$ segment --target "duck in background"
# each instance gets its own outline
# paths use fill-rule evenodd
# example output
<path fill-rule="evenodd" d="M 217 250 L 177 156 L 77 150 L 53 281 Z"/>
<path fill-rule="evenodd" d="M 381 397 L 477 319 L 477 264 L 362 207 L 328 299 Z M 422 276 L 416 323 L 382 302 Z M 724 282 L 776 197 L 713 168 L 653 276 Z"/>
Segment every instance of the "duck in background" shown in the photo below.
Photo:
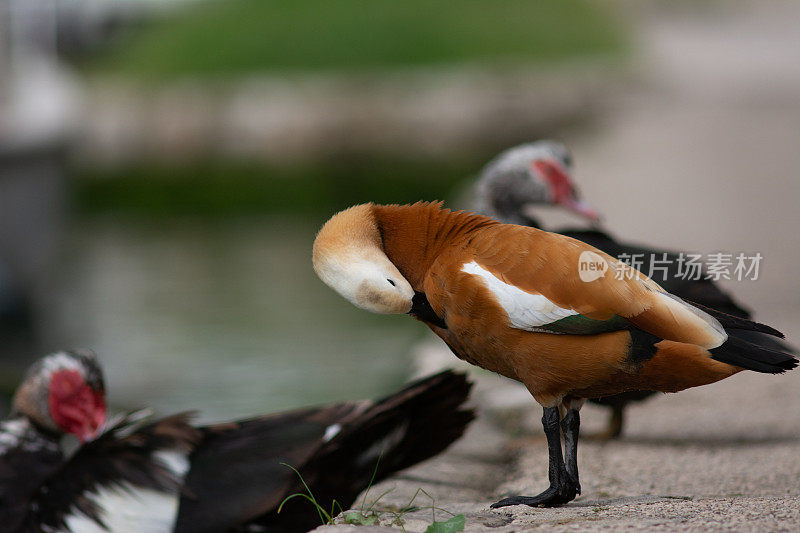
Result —
<path fill-rule="evenodd" d="M 278 514 L 277 509 L 290 494 L 311 492 L 322 507 L 331 510 L 335 502 L 346 510 L 369 484 L 438 454 L 461 436 L 474 414 L 463 406 L 471 387 L 463 375 L 447 371 L 418 381 L 381 400 L 342 403 L 199 427 L 191 425 L 188 412 L 153 421 L 141 414 L 126 414 L 106 424 L 105 389 L 100 365 L 93 353 L 64 351 L 45 357 L 31 367 L 15 396 L 12 415 L 0 424 L 0 522 L 6 532 L 41 531 L 103 532 L 133 531 L 198 533 L 249 530 L 286 533 L 307 531 L 321 524 L 316 509 L 300 497 L 289 500 Z M 69 459 L 63 453 L 59 442 L 66 433 L 76 436 L 83 443 Z"/>
<path fill-rule="evenodd" d="M 505 224 L 480 214 L 444 209 L 441 203 L 420 202 L 412 205 L 359 204 L 334 215 L 320 230 L 313 245 L 313 267 L 321 280 L 358 308 L 382 314 L 409 314 L 426 324 L 460 359 L 523 383 L 543 409 L 542 422 L 548 445 L 550 487 L 536 496 L 514 496 L 494 503 L 493 508 L 512 505 L 551 506 L 567 503 L 580 494 L 577 457 L 580 406 L 587 399 L 640 390 L 674 392 L 719 381 L 746 369 L 764 373 L 782 373 L 798 365 L 793 355 L 749 343 L 741 334 L 756 331 L 779 337 L 783 335 L 773 328 L 681 300 L 636 270 L 593 247 L 576 239 L 524 226 Z M 581 274 L 580 265 L 588 260 L 597 267 L 589 280 Z"/>
<path fill-rule="evenodd" d="M 582 200 L 572 179 L 573 158 L 566 146 L 553 140 L 543 140 L 515 146 L 499 154 L 483 168 L 475 187 L 475 206 L 477 211 L 503 222 L 544 229 L 574 238 L 591 245 L 616 258 L 637 258 L 639 262 L 636 267 L 646 273 L 666 291 L 681 298 L 739 318 L 752 319 L 751 313 L 710 279 L 702 267 L 689 278 L 681 268 L 680 252 L 672 251 L 619 241 L 600 228 L 600 213 Z M 593 437 L 601 439 L 617 438 L 621 435 L 624 425 L 624 410 L 630 403 L 643 400 L 653 395 L 656 391 L 633 391 L 589 401 L 611 408 L 612 412 L 607 429 Z M 591 222 L 592 228 L 543 228 L 532 212 L 544 206 L 552 206 L 568 210 Z M 754 332 L 744 333 L 748 341 L 772 350 L 793 351 L 792 347 L 772 336 Z"/>

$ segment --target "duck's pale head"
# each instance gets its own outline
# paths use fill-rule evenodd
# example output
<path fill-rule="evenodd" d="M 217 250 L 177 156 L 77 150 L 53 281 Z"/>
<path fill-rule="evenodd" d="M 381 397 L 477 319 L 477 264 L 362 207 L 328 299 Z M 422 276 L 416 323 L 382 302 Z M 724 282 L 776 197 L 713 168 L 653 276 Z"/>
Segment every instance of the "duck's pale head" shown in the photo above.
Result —
<path fill-rule="evenodd" d="M 16 415 L 23 415 L 41 428 L 56 434 L 68 433 L 77 436 L 82 442 L 94 437 L 105 421 L 107 413 L 104 383 L 101 370 L 93 353 L 86 351 L 61 351 L 42 358 L 29 369 L 22 383 L 16 391 L 13 401 L 13 410 Z"/>
<path fill-rule="evenodd" d="M 599 214 L 580 199 L 577 188 L 572 181 L 572 157 L 564 145 L 555 141 L 545 140 L 516 146 L 501 153 L 484 167 L 477 188 L 478 209 L 505 222 L 529 225 L 531 221 L 526 213 L 529 208 L 544 205 L 552 205 L 562 207 L 594 222 L 599 220 Z"/>
<path fill-rule="evenodd" d="M 315 271 L 321 280 L 357 307 L 373 312 L 385 314 L 406 313 L 411 310 L 414 291 L 412 287 L 386 255 L 377 223 L 372 213 L 372 204 L 362 204 L 335 214 L 319 231 L 313 246 L 313 263 Z"/>

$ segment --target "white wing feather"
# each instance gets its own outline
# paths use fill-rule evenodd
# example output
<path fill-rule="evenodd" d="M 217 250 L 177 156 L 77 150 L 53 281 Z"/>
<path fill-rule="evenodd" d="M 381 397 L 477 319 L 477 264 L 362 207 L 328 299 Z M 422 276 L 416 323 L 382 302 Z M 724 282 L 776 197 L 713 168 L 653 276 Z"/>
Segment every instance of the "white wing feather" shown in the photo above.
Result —
<path fill-rule="evenodd" d="M 533 331 L 540 327 L 580 313 L 571 309 L 561 308 L 541 294 L 532 294 L 522 290 L 515 286 L 504 282 L 482 267 L 477 262 L 473 261 L 463 265 L 461 271 L 479 277 L 486 287 L 494 295 L 499 305 L 506 311 L 511 326 L 517 329 Z"/>
<path fill-rule="evenodd" d="M 177 515 L 180 496 L 179 491 L 165 492 L 137 487 L 127 483 L 121 486 L 109 487 L 102 487 L 84 495 L 100 507 L 100 517 L 107 529 L 81 513 L 69 514 L 65 519 L 67 530 L 63 533 L 169 533 L 173 531 Z M 177 476 L 181 478 L 189 471 L 189 461 L 184 453 L 170 450 L 159 450 L 152 455 Z"/>

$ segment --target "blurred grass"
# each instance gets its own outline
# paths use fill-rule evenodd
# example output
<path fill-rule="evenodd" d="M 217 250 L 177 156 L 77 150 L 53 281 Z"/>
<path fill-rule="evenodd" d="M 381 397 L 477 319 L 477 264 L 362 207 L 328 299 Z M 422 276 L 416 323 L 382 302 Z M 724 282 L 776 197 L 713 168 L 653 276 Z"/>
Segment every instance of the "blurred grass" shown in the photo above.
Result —
<path fill-rule="evenodd" d="M 623 47 L 622 33 L 608 6 L 585 0 L 304 0 L 295 2 L 284 0 L 205 0 L 130 33 L 108 52 L 94 58 L 87 66 L 95 71 L 154 80 L 161 80 L 186 76 L 222 76 L 258 71 L 318 69 L 366 69 L 468 62 L 499 64 L 505 61 L 551 61 L 580 56 L 616 53 Z"/>
<path fill-rule="evenodd" d="M 82 214 L 102 214 L 106 213 L 154 216 L 188 215 L 214 218 L 240 215 L 282 213 L 323 214 L 361 202 L 399 203 L 450 198 L 455 188 L 479 168 L 483 158 L 444 161 L 424 160 L 414 161 L 375 157 L 360 157 L 292 167 L 219 160 L 181 164 L 148 163 L 116 169 L 92 169 L 80 167 L 73 169 L 73 204 Z"/>
<path fill-rule="evenodd" d="M 307 0 L 203 0 L 127 33 L 106 51 L 87 60 L 83 67 L 96 74 L 159 82 L 188 76 L 204 78 L 231 77 L 258 71 L 352 71 L 466 63 L 493 66 L 535 62 L 551 62 L 616 54 L 624 48 L 623 31 L 610 6 L 590 0 Z M 398 202 L 446 198 L 457 184 L 471 175 L 494 153 L 496 147 L 486 147 L 485 153 L 474 153 L 452 160 L 395 160 L 379 155 L 337 159 L 297 166 L 274 166 L 267 164 L 225 160 L 165 163 L 152 161 L 108 169 L 79 166 L 73 167 L 75 205 L 82 213 L 123 213 L 153 215 L 197 215 L 210 217 L 281 212 L 325 213 L 363 201 Z"/>

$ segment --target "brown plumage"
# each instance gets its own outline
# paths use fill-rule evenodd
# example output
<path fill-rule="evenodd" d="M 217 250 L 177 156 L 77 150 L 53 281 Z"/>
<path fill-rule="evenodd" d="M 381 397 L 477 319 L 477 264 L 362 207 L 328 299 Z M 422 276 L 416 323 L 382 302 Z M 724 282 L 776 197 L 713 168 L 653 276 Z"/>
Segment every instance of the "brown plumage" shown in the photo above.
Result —
<path fill-rule="evenodd" d="M 419 203 L 405 206 L 364 204 L 335 215 L 321 230 L 314 244 L 314 268 L 323 280 L 359 307 L 382 313 L 410 312 L 426 323 L 463 360 L 522 382 L 545 409 L 545 426 L 551 453 L 551 488 L 535 498 L 511 498 L 497 504 L 544 505 L 564 503 L 580 492 L 575 455 L 578 423 L 577 410 L 586 398 L 607 396 L 630 390 L 652 390 L 673 392 L 718 381 L 747 368 L 775 374 L 796 366 L 793 356 L 749 345 L 709 314 L 669 294 L 646 276 L 583 242 L 533 228 L 504 224 L 480 215 L 443 209 L 441 203 Z M 587 258 L 605 265 L 604 274 L 587 281 L 582 277 L 579 265 Z M 559 422 L 575 432 L 567 437 L 567 465 L 561 459 L 560 437 L 552 432 Z M 744 320 L 735 327 L 743 330 L 772 329 Z M 562 422 L 557 409 L 569 410 Z"/>
<path fill-rule="evenodd" d="M 373 213 L 383 236 L 384 252 L 416 290 L 425 293 L 434 311 L 446 321 L 448 329 L 432 328 L 461 357 L 483 367 L 523 382 L 542 405 L 551 406 L 572 393 L 591 388 L 596 396 L 610 395 L 623 390 L 652 389 L 671 392 L 716 381 L 742 369 L 714 361 L 708 352 L 696 346 L 679 342 L 712 343 L 718 340 L 705 322 L 690 314 L 675 316 L 670 308 L 656 301 L 658 286 L 637 271 L 631 280 L 607 276 L 586 284 L 576 274 L 581 251 L 593 251 L 611 263 L 617 261 L 580 241 L 535 229 L 497 223 L 478 215 L 446 210 L 436 203 L 407 206 L 373 206 Z M 659 354 L 632 373 L 628 361 L 629 331 L 584 336 L 529 332 L 508 326 L 506 316 L 493 294 L 472 275 L 461 271 L 464 264 L 474 260 L 503 281 L 532 294 L 541 294 L 560 307 L 574 309 L 587 318 L 606 320 L 618 315 L 660 337 L 676 341 L 659 346 Z M 692 373 L 664 376 L 650 367 L 664 371 L 664 359 L 680 358 L 682 364 L 692 364 Z"/>

